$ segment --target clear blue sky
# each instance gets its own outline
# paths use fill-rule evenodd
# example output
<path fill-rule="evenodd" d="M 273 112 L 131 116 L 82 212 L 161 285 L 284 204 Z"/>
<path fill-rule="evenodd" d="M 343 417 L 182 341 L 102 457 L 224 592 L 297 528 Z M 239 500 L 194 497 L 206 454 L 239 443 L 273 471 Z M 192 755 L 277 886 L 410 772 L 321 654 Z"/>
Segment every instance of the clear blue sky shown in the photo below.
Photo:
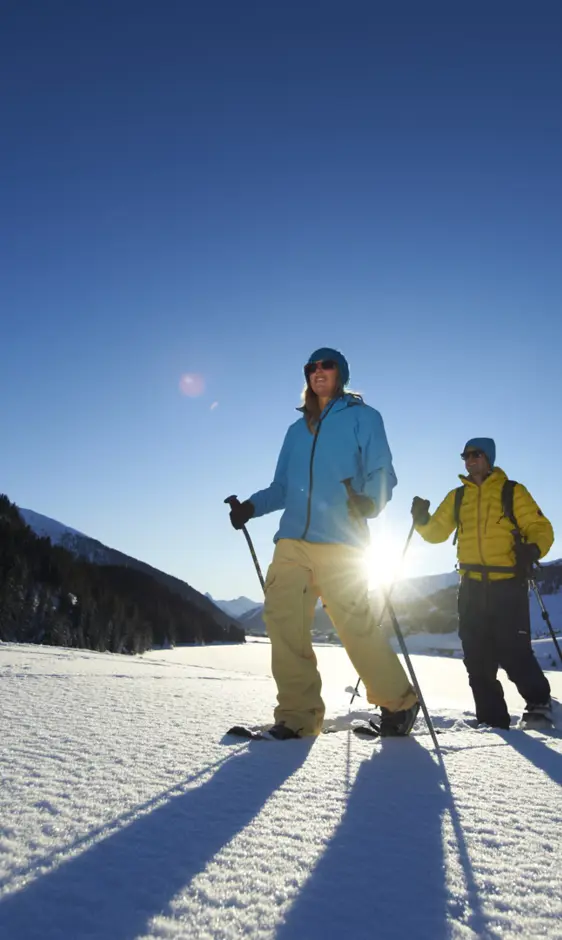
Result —
<path fill-rule="evenodd" d="M 562 6 L 559 1 L 477 0 L 471 3 L 302 0 L 236 2 L 31 0 L 4 5 L 0 38 L 2 204 L 0 214 L 1 278 L 0 489 L 19 505 L 44 513 L 223 598 L 260 593 L 245 542 L 229 525 L 223 498 L 233 492 L 243 498 L 270 482 L 277 454 L 302 389 L 302 365 L 314 347 L 340 347 L 351 364 L 351 385 L 383 414 L 400 484 L 377 529 L 398 543 L 406 537 L 413 494 L 438 502 L 457 483 L 462 445 L 472 435 L 496 437 L 499 465 L 529 488 L 562 533 L 562 179 Z M 432 547 L 415 540 L 409 573 L 450 571 L 455 560 L 452 546 Z M 278 514 L 250 523 L 264 568 L 270 558 Z M 184 374 L 202 375 L 206 387 L 197 397 L 181 394 L 179 383 Z M 562 535 L 549 557 L 561 555 Z"/>

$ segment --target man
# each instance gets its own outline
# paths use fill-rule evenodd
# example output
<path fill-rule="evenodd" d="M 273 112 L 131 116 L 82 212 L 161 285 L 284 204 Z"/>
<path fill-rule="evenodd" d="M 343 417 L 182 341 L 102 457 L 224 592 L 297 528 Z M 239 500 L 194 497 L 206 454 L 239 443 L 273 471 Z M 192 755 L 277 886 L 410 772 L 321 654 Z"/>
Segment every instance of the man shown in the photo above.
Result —
<path fill-rule="evenodd" d="M 306 382 L 300 416 L 287 430 L 272 484 L 233 507 L 230 516 L 233 527 L 239 530 L 249 519 L 283 509 L 273 559 L 266 577 L 264 618 L 272 649 L 272 672 L 277 685 L 278 701 L 269 735 L 280 740 L 320 733 L 324 715 L 320 678 L 310 632 L 317 600 L 320 596 L 351 661 L 365 685 L 368 701 L 381 707 L 381 736 L 408 735 L 420 706 L 399 659 L 377 626 L 371 610 L 363 553 L 369 534 L 367 518 L 377 517 L 391 497 L 396 480 L 383 422 L 379 412 L 365 404 L 360 396 L 344 392 L 349 379 L 349 367 L 344 355 L 330 347 L 315 350 L 303 368 Z"/>
<path fill-rule="evenodd" d="M 458 557 L 461 580 L 458 599 L 459 631 L 464 653 L 464 660 L 474 698 L 478 723 L 504 729 L 509 729 L 510 719 L 501 685 L 497 678 L 498 667 L 503 668 L 526 702 L 523 720 L 530 723 L 552 719 L 549 683 L 535 658 L 531 645 L 528 580 L 533 565 L 549 551 L 554 539 L 552 527 L 524 486 L 518 483 L 512 488 L 513 514 L 518 530 L 506 513 L 506 473 L 495 465 L 496 447 L 492 438 L 473 438 L 467 442 L 461 455 L 466 467 L 466 475 L 460 475 L 464 489 L 450 491 L 433 515 L 429 514 L 429 501 L 415 496 L 411 510 L 416 529 L 427 542 L 436 543 L 445 541 L 457 527 Z"/>

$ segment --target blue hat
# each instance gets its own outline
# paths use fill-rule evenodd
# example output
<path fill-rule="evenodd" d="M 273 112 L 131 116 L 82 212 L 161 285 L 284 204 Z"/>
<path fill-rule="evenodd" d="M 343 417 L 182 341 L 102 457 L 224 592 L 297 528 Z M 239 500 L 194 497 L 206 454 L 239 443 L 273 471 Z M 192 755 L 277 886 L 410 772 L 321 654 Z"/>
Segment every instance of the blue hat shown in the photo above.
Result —
<path fill-rule="evenodd" d="M 337 361 L 340 377 L 344 386 L 349 382 L 349 366 L 344 356 L 338 351 L 332 348 L 326 347 L 322 347 L 313 352 L 309 358 L 309 363 L 327 359 L 332 359 Z"/>
<path fill-rule="evenodd" d="M 463 453 L 468 449 L 481 450 L 485 455 L 491 467 L 493 467 L 495 463 L 496 453 L 496 446 L 494 440 L 490 438 L 473 438 L 467 441 L 464 448 Z"/>

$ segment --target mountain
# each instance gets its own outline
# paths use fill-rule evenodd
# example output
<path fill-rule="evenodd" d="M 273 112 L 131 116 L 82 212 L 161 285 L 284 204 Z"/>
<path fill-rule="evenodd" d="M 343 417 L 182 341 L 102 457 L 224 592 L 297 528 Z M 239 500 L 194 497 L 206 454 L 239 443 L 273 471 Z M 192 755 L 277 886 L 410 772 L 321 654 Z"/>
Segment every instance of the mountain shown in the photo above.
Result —
<path fill-rule="evenodd" d="M 447 573 L 406 579 L 396 584 L 393 594 L 396 603 L 404 601 L 415 601 L 433 594 L 438 591 L 457 584 L 458 580 L 458 574 L 454 571 Z M 216 600 L 209 594 L 205 595 L 224 611 L 241 622 L 249 634 L 265 635 L 265 625 L 262 618 L 263 602 L 257 602 L 243 596 L 233 600 Z M 313 631 L 316 639 L 327 638 L 333 634 L 331 623 L 320 603 L 317 609 Z M 376 606 L 380 601 L 376 591 L 371 593 Z"/>
<path fill-rule="evenodd" d="M 218 606 L 207 596 L 199 592 L 187 583 L 144 562 L 111 548 L 96 540 L 80 532 L 57 521 L 36 512 L 18 507 L 20 515 L 33 532 L 40 537 L 48 537 L 53 544 L 59 545 L 78 557 L 98 565 L 128 567 L 148 574 L 170 590 L 196 606 L 215 621 L 220 627 L 229 629 L 237 620 Z"/>
<path fill-rule="evenodd" d="M 28 526 L 33 530 L 38 537 L 47 537 L 51 539 L 52 544 L 59 544 L 65 547 L 65 538 L 70 540 L 75 536 L 82 538 L 87 538 L 84 534 L 57 521 L 45 516 L 30 510 L 19 508 L 20 515 Z"/>
<path fill-rule="evenodd" d="M 451 606 L 449 600 L 445 603 L 446 615 L 442 616 L 438 613 L 430 618 L 430 612 L 436 607 L 429 599 L 442 592 L 453 589 L 452 597 L 456 597 L 457 572 L 453 571 L 448 573 L 410 578 L 397 582 L 393 591 L 394 607 L 407 615 L 413 631 L 428 630 L 428 622 L 430 631 L 442 632 L 441 627 L 451 628 L 451 615 L 456 615 L 455 610 L 450 610 Z M 265 635 L 266 631 L 262 616 L 264 603 L 257 603 L 245 598 L 239 598 L 233 601 L 213 601 L 219 606 L 236 617 L 249 635 Z M 316 611 L 312 630 L 315 640 L 336 640 L 334 629 L 327 614 L 319 601 Z M 384 601 L 380 591 L 376 590 L 370 593 L 377 616 L 381 612 Z M 438 602 L 437 608 L 441 608 L 444 602 L 442 597 Z"/>
<path fill-rule="evenodd" d="M 261 609 L 262 605 L 258 602 L 250 599 L 244 596 L 241 596 L 233 600 L 228 601 L 222 600 L 216 600 L 207 592 L 206 597 L 222 610 L 230 616 L 237 619 L 241 619 L 257 609 Z"/>
<path fill-rule="evenodd" d="M 426 597 L 446 588 L 457 585 L 458 581 L 458 573 L 455 571 L 434 575 L 422 576 L 411 578 L 407 578 L 397 582 L 393 592 L 394 599 L 403 601 Z"/>
<path fill-rule="evenodd" d="M 323 606 L 319 603 L 316 610 L 312 628 L 312 633 L 313 637 L 316 641 L 339 642 L 330 619 Z M 263 604 L 253 610 L 249 611 L 238 620 L 243 627 L 246 634 L 253 635 L 262 636 L 266 634 L 265 626 L 262 615 L 263 611 Z"/>
<path fill-rule="evenodd" d="M 392 595 L 393 606 L 404 634 L 444 634 L 456 631 L 458 626 L 457 607 L 458 573 L 454 572 L 404 580 L 397 583 Z M 562 559 L 547 563 L 537 573 L 537 585 L 546 605 L 554 629 L 559 632 L 562 626 Z M 338 643 L 338 639 L 327 613 L 319 603 L 316 610 L 312 630 L 314 639 Z M 262 618 L 263 604 L 240 616 L 239 621 L 248 635 L 265 635 L 265 625 Z M 532 631 L 533 637 L 539 638 L 550 635 L 543 618 L 535 594 L 531 592 L 530 603 Z M 380 591 L 372 591 L 371 598 L 376 619 L 380 619 L 385 598 Z M 391 625 L 386 617 L 385 628 L 392 638 L 393 634 Z"/>
<path fill-rule="evenodd" d="M 250 635 L 264 635 L 266 631 L 262 617 L 263 605 L 243 596 L 230 600 L 215 601 L 209 594 L 202 594 L 183 581 L 152 567 L 146 563 L 111 548 L 66 525 L 31 510 L 18 509 L 24 520 L 37 535 L 50 538 L 53 543 L 60 545 L 79 557 L 99 565 L 120 565 L 142 571 L 198 607 L 223 628 L 229 628 L 236 622 Z M 456 571 L 407 579 L 397 582 L 393 591 L 393 604 L 405 634 L 422 633 L 446 633 L 457 629 L 456 599 L 458 575 Z M 545 599 L 551 598 L 550 603 L 556 616 L 550 615 L 555 629 L 561 628 L 557 610 L 562 610 L 562 560 L 558 559 L 547 563 L 537 572 L 537 583 Z M 313 635 L 316 640 L 338 642 L 330 620 L 320 603 L 316 611 L 313 627 Z M 534 597 L 531 602 L 533 636 L 543 636 L 548 632 Z M 371 595 L 376 617 L 380 616 L 383 600 L 381 591 L 374 591 Z"/>

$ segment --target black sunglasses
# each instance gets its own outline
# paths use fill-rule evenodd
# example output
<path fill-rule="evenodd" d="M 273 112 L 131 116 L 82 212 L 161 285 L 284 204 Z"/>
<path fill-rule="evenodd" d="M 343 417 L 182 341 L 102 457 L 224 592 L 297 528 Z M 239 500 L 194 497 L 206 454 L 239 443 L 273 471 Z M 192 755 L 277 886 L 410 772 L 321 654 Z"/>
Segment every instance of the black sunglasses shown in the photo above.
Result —
<path fill-rule="evenodd" d="M 304 370 L 305 376 L 307 377 L 317 371 L 318 367 L 320 367 L 325 371 L 330 371 L 337 368 L 337 362 L 332 359 L 327 359 L 317 362 L 310 362 L 305 365 Z"/>
<path fill-rule="evenodd" d="M 471 451 L 466 451 L 461 454 L 461 458 L 465 461 L 470 457 L 479 458 L 487 455 L 481 450 L 469 450 Z"/>

